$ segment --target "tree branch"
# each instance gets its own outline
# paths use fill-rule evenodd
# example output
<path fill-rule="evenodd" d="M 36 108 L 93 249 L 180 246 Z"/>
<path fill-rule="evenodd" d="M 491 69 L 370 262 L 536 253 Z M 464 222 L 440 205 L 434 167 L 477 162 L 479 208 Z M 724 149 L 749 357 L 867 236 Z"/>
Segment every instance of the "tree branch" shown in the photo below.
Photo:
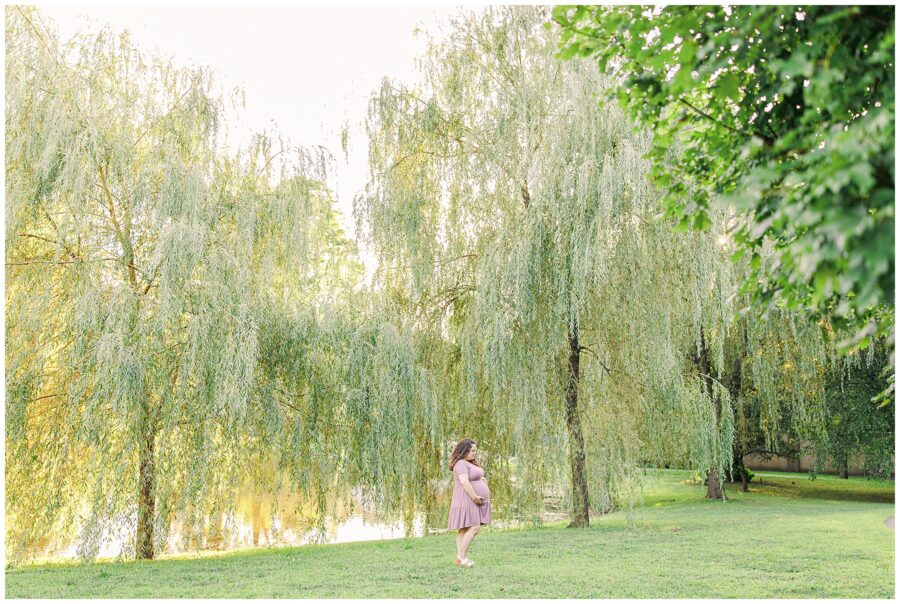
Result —
<path fill-rule="evenodd" d="M 678 97 L 678 101 L 685 105 L 697 114 L 702 116 L 716 124 L 736 134 L 744 136 L 758 136 L 764 141 L 767 146 L 771 147 L 774 143 L 774 138 L 773 138 L 758 131 L 751 132 L 749 133 L 735 128 L 715 118 L 711 115 L 698 108 L 682 97 Z"/>
<path fill-rule="evenodd" d="M 101 187 L 106 196 L 108 210 L 115 229 L 115 233 L 123 249 L 124 260 L 127 268 L 129 280 L 133 289 L 139 293 L 138 283 L 134 261 L 133 251 L 130 239 L 127 236 L 130 230 L 128 224 L 124 225 L 124 231 L 117 218 L 112 194 L 107 183 L 106 174 L 102 165 L 98 165 L 98 169 Z"/>

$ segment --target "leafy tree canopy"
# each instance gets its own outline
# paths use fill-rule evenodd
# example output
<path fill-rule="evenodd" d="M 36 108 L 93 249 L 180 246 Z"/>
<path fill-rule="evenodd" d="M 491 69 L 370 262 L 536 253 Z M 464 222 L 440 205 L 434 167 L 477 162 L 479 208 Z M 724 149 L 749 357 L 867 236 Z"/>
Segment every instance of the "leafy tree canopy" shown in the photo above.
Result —
<path fill-rule="evenodd" d="M 287 475 L 291 488 L 320 493 L 332 484 L 344 447 L 336 433 L 347 434 L 346 410 L 338 407 L 345 343 L 353 326 L 347 306 L 362 270 L 336 220 L 333 199 L 310 167 L 318 158 L 279 152 L 270 136 L 260 135 L 230 158 L 217 151 L 226 98 L 213 92 L 215 83 L 204 68 L 187 69 L 141 54 L 126 35 L 116 36 L 106 30 L 62 43 L 35 9 L 11 6 L 6 15 L 6 383 L 7 547 L 10 560 L 28 556 L 31 544 L 49 535 L 65 538 L 79 530 L 79 556 L 91 559 L 114 526 L 136 533 L 135 556 L 150 557 L 169 540 L 173 519 L 183 520 L 185 539 L 217 525 L 235 504 L 234 494 L 251 467 L 258 482 L 277 478 L 273 469 L 265 477 L 259 468 L 276 468 Z M 395 392 L 381 398 L 396 401 Z"/>
<path fill-rule="evenodd" d="M 618 75 L 618 85 L 612 93 L 631 116 L 653 131 L 651 179 L 663 189 L 666 214 L 679 218 L 681 227 L 709 228 L 711 207 L 722 206 L 737 209 L 742 219 L 730 234 L 739 246 L 735 256 L 750 254 L 754 270 L 744 285 L 756 301 L 770 306 L 780 299 L 794 306 L 808 306 L 851 328 L 851 336 L 842 343 L 847 350 L 867 346 L 873 337 L 887 334 L 893 351 L 894 242 L 894 8 L 889 6 L 828 7 L 746 6 L 720 7 L 671 6 L 666 8 L 561 6 L 554 9 L 553 20 L 562 27 L 562 57 L 589 56 L 598 60 L 600 70 Z M 769 259 L 764 250 L 774 243 Z"/>

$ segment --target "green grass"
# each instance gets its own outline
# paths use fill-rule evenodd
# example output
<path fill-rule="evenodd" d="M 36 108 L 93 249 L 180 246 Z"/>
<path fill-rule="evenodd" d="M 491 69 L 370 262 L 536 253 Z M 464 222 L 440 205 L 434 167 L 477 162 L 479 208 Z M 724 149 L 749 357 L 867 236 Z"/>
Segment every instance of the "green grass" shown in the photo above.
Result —
<path fill-rule="evenodd" d="M 452 566 L 455 550 L 453 534 L 432 535 L 423 538 L 246 551 L 200 558 L 82 565 L 58 564 L 6 570 L 6 597 L 125 598 L 129 597 L 424 598 L 892 598 L 894 594 L 894 531 L 884 524 L 893 513 L 894 481 L 842 480 L 826 475 L 811 483 L 805 474 L 759 473 L 747 495 L 730 488 L 728 502 L 703 500 L 704 488 L 684 483 L 690 473 L 664 470 L 645 493 L 645 507 L 637 512 L 634 527 L 629 527 L 622 512 L 592 519 L 590 530 L 565 529 L 560 522 L 542 529 L 481 530 L 468 554 L 478 565 L 470 570 Z"/>

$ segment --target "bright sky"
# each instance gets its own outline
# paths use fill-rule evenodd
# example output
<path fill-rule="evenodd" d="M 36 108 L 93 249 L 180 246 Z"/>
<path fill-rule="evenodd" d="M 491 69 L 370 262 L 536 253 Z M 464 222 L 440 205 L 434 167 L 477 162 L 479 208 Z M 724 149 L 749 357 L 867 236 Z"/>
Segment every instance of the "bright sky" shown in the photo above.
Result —
<path fill-rule="evenodd" d="M 197 6 L 183 7 L 161 6 L 44 6 L 39 9 L 54 21 L 64 41 L 78 31 L 95 31 L 105 23 L 117 30 L 129 29 L 140 49 L 169 56 L 182 65 L 206 65 L 216 70 L 219 82 L 226 90 L 239 86 L 245 90 L 246 106 L 239 117 L 243 123 L 236 131 L 238 138 L 274 126 L 294 145 L 323 145 L 335 158 L 333 182 L 328 183 L 336 195 L 346 231 L 353 237 L 352 199 L 364 186 L 367 173 L 367 142 L 363 125 L 369 96 L 385 75 L 411 83 L 418 79 L 413 61 L 424 50 L 425 36 L 413 34 L 417 26 L 436 35 L 447 18 L 459 10 L 450 6 L 363 7 L 271 6 Z M 349 156 L 346 160 L 340 144 L 340 131 L 346 123 L 350 134 Z"/>

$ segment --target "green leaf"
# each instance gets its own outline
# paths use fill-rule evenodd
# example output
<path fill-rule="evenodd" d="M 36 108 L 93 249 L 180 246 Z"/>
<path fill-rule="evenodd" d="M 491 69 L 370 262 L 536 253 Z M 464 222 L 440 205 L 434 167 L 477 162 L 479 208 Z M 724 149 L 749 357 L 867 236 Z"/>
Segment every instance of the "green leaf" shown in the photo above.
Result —
<path fill-rule="evenodd" d="M 735 73 L 725 73 L 716 80 L 717 85 L 716 87 L 720 95 L 735 101 L 738 101 L 741 97 L 741 93 L 739 89 L 741 81 Z"/>
<path fill-rule="evenodd" d="M 672 85 L 673 91 L 679 92 L 688 90 L 694 85 L 694 80 L 689 67 L 682 65 L 674 77 Z"/>
<path fill-rule="evenodd" d="M 693 226 L 696 230 L 703 231 L 707 230 L 711 226 L 712 222 L 707 214 L 704 210 L 700 210 L 694 214 Z"/>
<path fill-rule="evenodd" d="M 754 252 L 751 258 L 751 267 L 754 271 L 758 271 L 761 265 L 761 257 L 758 252 Z"/>
<path fill-rule="evenodd" d="M 780 63 L 782 76 L 786 75 L 795 78 L 803 77 L 808 78 L 812 75 L 814 68 L 814 64 L 809 58 L 805 50 L 801 47 L 794 52 L 787 60 Z"/>

